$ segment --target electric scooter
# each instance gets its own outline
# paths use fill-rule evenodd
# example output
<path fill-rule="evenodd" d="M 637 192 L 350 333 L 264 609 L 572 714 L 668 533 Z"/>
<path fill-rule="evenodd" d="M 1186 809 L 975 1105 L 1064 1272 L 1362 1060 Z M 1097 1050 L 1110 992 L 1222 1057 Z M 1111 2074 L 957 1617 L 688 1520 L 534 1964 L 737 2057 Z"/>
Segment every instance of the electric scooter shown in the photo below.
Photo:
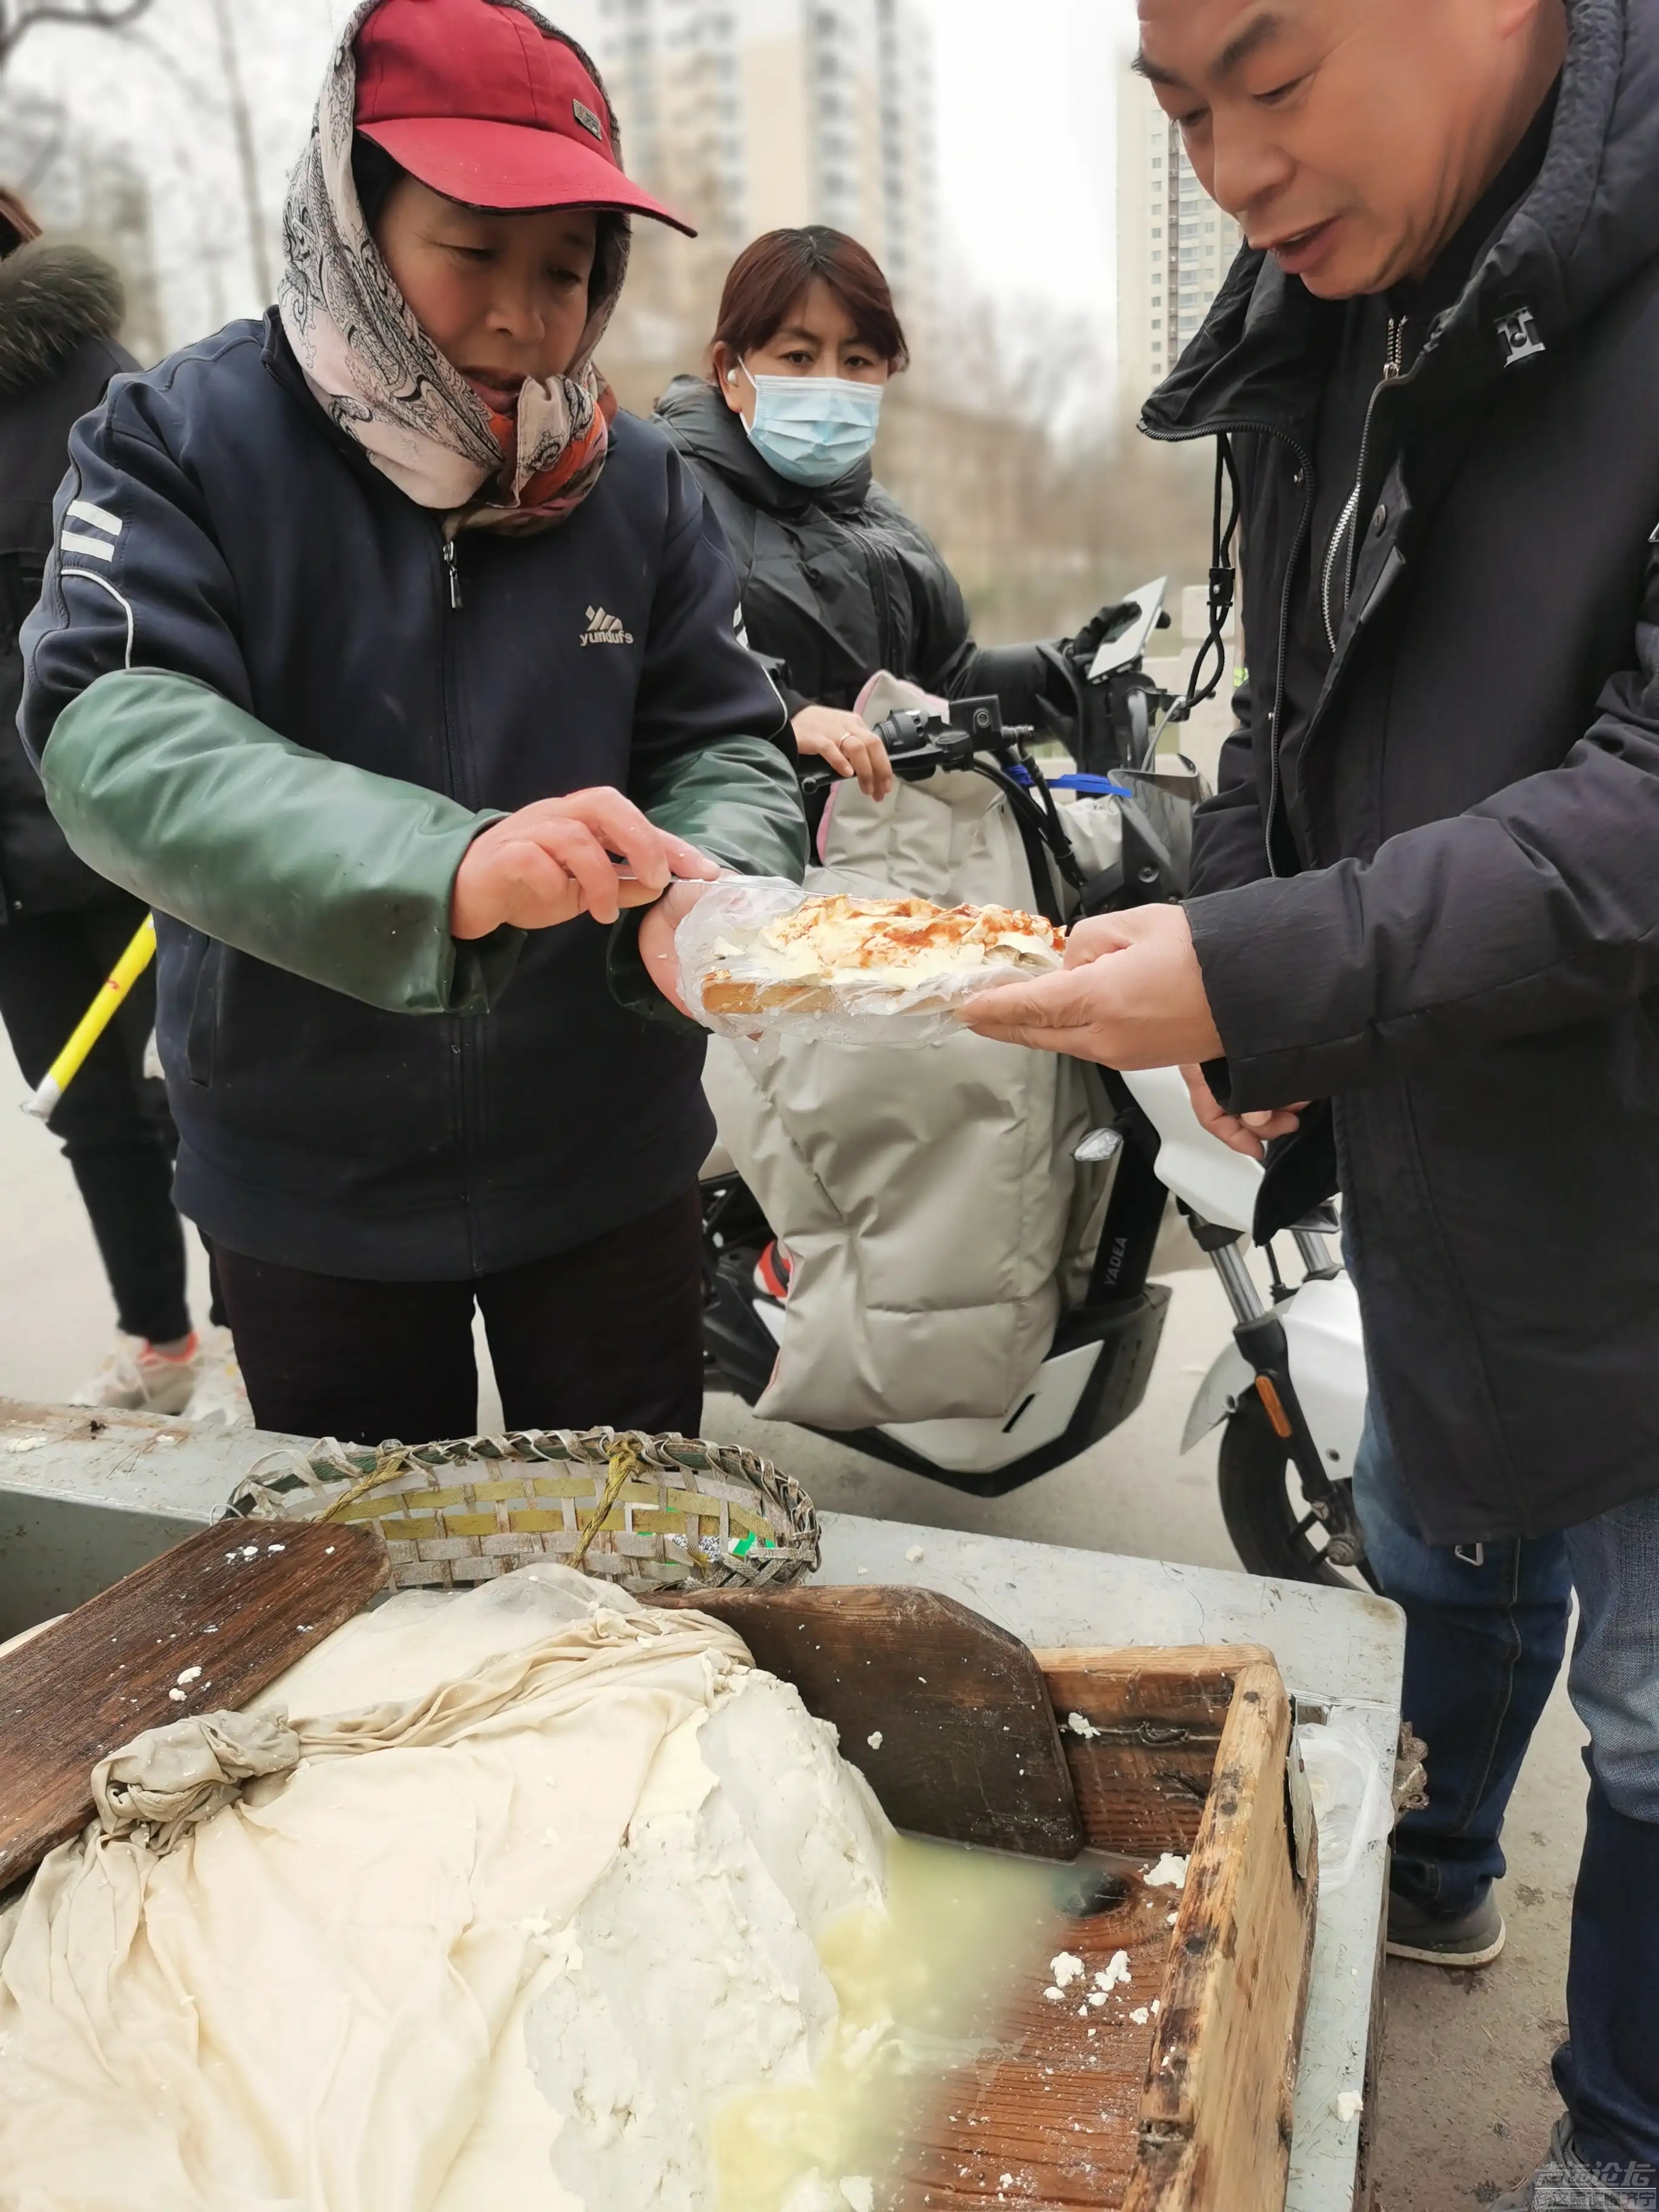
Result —
<path fill-rule="evenodd" d="M 1073 1461 L 1121 1426 L 1144 1401 L 1171 1295 L 1150 1273 L 1172 1195 L 1221 1281 L 1235 1316 L 1235 1333 L 1201 1384 L 1186 1426 L 1183 1451 L 1224 1423 L 1219 1463 L 1220 1500 L 1229 1533 L 1248 1570 L 1286 1578 L 1342 1583 L 1367 1577 L 1351 1487 L 1367 1389 L 1357 1297 L 1333 1247 L 1334 1218 L 1322 1212 L 1289 1231 L 1302 1269 L 1297 1283 L 1285 1280 L 1275 1239 L 1264 1244 L 1273 1291 L 1264 1298 L 1247 1264 L 1264 1170 L 1203 1130 L 1176 1070 L 1124 1076 L 1100 1070 L 1106 1109 L 1079 1148 L 1079 1161 L 1115 1164 L 1094 1268 L 1084 1298 L 1062 1317 L 1047 1358 L 1002 1417 L 908 1422 L 823 1433 L 878 1459 L 975 1496 L 1003 1496 Z M 1161 581 L 1126 602 L 1124 627 L 1084 667 L 1067 668 L 1079 702 L 1071 737 L 1091 769 L 1048 775 L 1030 748 L 1034 731 L 1005 726 L 995 699 L 955 702 L 945 716 L 908 710 L 878 725 L 897 776 L 911 781 L 953 767 L 988 775 L 1002 788 L 1022 831 L 1039 902 L 1056 921 L 1181 896 L 1190 857 L 1192 812 L 1206 790 L 1191 763 L 1157 753 L 1163 730 L 1181 703 L 1146 679 L 1139 660 L 1163 611 Z M 787 1282 L 761 1209 L 735 1170 L 715 1170 L 704 1180 L 705 1337 L 711 1370 L 753 1405 L 767 1388 L 785 1328 Z M 1066 839 L 1054 793 L 1067 788 L 1117 798 L 1123 836 L 1120 859 L 1090 876 Z"/>

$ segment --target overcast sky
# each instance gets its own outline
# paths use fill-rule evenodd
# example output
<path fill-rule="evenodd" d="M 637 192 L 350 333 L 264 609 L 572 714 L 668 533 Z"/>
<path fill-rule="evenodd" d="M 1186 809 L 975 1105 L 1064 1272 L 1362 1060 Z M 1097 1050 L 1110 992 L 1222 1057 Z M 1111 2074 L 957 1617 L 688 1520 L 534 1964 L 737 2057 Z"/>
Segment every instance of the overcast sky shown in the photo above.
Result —
<path fill-rule="evenodd" d="M 1004 0 L 921 0 L 934 21 L 939 75 L 942 216 L 948 246 L 973 285 L 1011 304 L 1036 296 L 1049 308 L 1089 319 L 1109 350 L 1115 317 L 1115 161 L 1117 77 L 1134 42 L 1134 0 L 1024 0 L 1012 10 Z"/>
<path fill-rule="evenodd" d="M 940 201 L 948 270 L 1010 311 L 1034 300 L 1053 314 L 1086 319 L 1109 356 L 1115 314 L 1114 193 L 1115 84 L 1133 37 L 1133 0 L 917 0 L 934 21 L 938 69 Z M 14 75 L 66 100 L 76 121 L 100 136 L 126 138 L 151 176 L 175 321 L 208 326 L 209 295 L 198 275 L 204 246 L 222 263 L 210 297 L 221 317 L 256 308 L 234 191 L 234 156 L 217 103 L 190 97 L 194 83 L 216 77 L 216 52 L 209 0 L 155 0 L 139 45 L 50 27 L 33 33 L 20 51 Z M 272 212 L 301 142 L 332 25 L 343 18 L 352 0 L 232 0 L 258 124 L 262 198 Z M 556 21 L 559 0 L 543 0 Z"/>

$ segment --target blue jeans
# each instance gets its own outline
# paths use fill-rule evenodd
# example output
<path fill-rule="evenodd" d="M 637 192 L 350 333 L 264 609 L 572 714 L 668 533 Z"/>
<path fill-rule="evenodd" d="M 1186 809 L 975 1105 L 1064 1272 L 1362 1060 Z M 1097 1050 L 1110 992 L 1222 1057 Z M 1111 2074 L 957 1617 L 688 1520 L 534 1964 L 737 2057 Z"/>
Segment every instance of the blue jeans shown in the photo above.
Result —
<path fill-rule="evenodd" d="M 1546 1539 L 1453 1549 L 1429 1545 L 1416 1531 L 1379 1406 L 1373 1395 L 1355 1473 L 1355 1498 L 1371 1562 L 1385 1594 L 1405 1607 L 1408 1626 L 1403 1710 L 1428 1747 L 1429 1807 L 1404 1819 L 1395 1840 L 1395 1887 L 1419 1903 L 1454 1917 L 1474 1907 L 1505 1867 L 1499 1839 L 1506 1807 L 1533 1731 L 1560 1669 L 1573 1590 L 1581 1610 L 1569 1681 L 1573 1704 L 1590 1735 L 1588 1832 L 1575 1901 L 1568 1990 L 1570 2039 L 1555 2056 L 1556 2079 L 1573 2121 L 1577 2154 L 1591 2165 L 1659 2160 L 1659 1494 Z"/>

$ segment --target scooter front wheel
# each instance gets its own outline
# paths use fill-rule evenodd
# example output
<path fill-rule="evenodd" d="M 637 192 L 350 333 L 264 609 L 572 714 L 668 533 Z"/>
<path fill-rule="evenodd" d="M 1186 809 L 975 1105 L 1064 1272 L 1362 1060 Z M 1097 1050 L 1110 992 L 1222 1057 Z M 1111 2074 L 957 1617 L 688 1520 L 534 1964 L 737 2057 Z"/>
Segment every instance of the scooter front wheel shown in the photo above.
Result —
<path fill-rule="evenodd" d="M 1241 1398 L 1223 1433 L 1218 1458 L 1219 1498 L 1227 1530 L 1246 1570 L 1257 1575 L 1348 1588 L 1376 1588 L 1375 1577 L 1364 1561 L 1353 1567 L 1338 1566 L 1325 1555 L 1328 1537 L 1324 1523 L 1310 1509 L 1286 1442 L 1276 1433 L 1258 1396 L 1253 1390 Z"/>

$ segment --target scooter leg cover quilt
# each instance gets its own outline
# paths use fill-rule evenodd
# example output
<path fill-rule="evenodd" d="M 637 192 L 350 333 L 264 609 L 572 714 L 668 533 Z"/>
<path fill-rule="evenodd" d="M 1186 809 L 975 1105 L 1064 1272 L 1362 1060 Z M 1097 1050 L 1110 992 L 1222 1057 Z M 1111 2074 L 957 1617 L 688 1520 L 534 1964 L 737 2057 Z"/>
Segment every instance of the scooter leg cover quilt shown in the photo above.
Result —
<path fill-rule="evenodd" d="M 714 2201 L 705 2116 L 761 2079 L 807 2078 L 837 2015 L 815 1940 L 840 1915 L 880 1903 L 888 1829 L 873 1798 L 792 1690 L 756 1670 L 733 1634 L 699 1615 L 654 1612 L 565 1569 L 546 1565 L 456 1596 L 410 1592 L 338 1630 L 271 1686 L 250 1712 L 159 1729 L 99 1770 L 100 1822 L 52 1855 L 0 1923 L 0 2207 L 6 2212 L 690 2212 Z"/>

